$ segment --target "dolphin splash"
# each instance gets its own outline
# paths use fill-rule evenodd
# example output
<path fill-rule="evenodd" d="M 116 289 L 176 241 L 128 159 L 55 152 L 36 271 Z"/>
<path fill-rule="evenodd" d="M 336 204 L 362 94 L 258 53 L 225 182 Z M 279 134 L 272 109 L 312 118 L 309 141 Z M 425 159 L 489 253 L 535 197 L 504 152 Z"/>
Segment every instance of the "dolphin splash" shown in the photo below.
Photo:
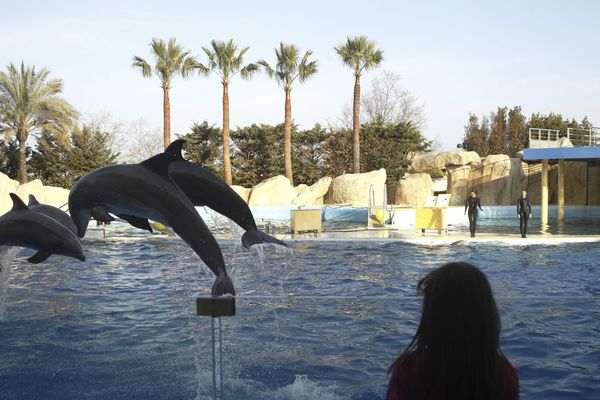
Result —
<path fill-rule="evenodd" d="M 91 217 L 103 222 L 113 219 L 109 213 L 115 214 L 135 226 L 151 230 L 148 219 L 154 220 L 171 227 L 179 237 L 183 239 L 205 263 L 217 277 L 211 291 L 212 295 L 235 294 L 233 283 L 227 274 L 221 250 L 217 242 L 186 195 L 173 181 L 169 176 L 168 167 L 175 158 L 171 153 L 161 153 L 138 164 L 117 164 L 98 169 L 84 176 L 72 187 L 69 196 L 69 210 L 78 232 L 79 237 L 84 237 Z"/>
<path fill-rule="evenodd" d="M 66 227 L 52 218 L 39 212 L 30 210 L 16 194 L 10 193 L 13 203 L 13 209 L 0 217 L 0 246 L 16 246 L 34 249 L 38 252 L 27 260 L 32 263 L 40 263 L 53 254 L 63 255 L 86 261 L 79 238 Z"/>
<path fill-rule="evenodd" d="M 208 169 L 185 160 L 182 155 L 182 150 L 185 140 L 180 139 L 171 143 L 165 151 L 174 155 L 175 161 L 169 165 L 169 175 L 182 190 L 195 206 L 207 206 L 232 220 L 246 231 L 242 237 L 244 247 L 249 248 L 253 245 L 261 243 L 271 243 L 288 247 L 285 243 L 263 232 L 258 230 L 252 214 L 246 202 L 230 187 Z"/>

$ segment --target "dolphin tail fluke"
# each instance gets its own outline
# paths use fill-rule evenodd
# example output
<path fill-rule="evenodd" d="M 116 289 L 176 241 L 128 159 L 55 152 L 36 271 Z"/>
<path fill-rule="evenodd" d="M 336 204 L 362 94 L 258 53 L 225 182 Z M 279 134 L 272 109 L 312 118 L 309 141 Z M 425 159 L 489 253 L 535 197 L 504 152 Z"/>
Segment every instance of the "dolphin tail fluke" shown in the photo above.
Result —
<path fill-rule="evenodd" d="M 227 294 L 235 296 L 235 290 L 231 279 L 227 274 L 223 274 L 218 276 L 213 285 L 211 291 L 211 296 L 221 296 Z"/>
<path fill-rule="evenodd" d="M 268 234 L 258 230 L 248 230 L 243 234 L 242 238 L 242 242 L 243 246 L 247 249 L 256 244 L 264 243 L 268 243 L 275 244 L 283 246 L 288 247 L 286 243 L 283 242 Z"/>

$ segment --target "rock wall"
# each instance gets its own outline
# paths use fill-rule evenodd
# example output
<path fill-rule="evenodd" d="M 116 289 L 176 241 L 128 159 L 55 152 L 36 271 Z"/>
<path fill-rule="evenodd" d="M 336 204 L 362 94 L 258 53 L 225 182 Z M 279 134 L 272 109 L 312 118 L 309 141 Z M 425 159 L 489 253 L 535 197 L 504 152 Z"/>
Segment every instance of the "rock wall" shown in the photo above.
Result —
<path fill-rule="evenodd" d="M 29 194 L 33 194 L 40 203 L 47 204 L 64 209 L 67 207 L 63 207 L 68 201 L 69 190 L 61 188 L 49 186 L 44 186 L 41 181 L 37 179 L 22 185 L 17 181 L 11 179 L 3 173 L 0 173 L 0 215 L 9 211 L 12 207 L 12 201 L 8 193 L 15 193 L 27 204 L 29 200 Z"/>
<path fill-rule="evenodd" d="M 332 180 L 327 196 L 327 204 L 349 204 L 360 207 L 367 207 L 369 202 L 369 192 L 372 185 L 375 197 L 375 204 L 382 204 L 384 193 L 386 190 L 386 172 L 384 168 L 380 170 L 357 174 L 347 174 L 339 176 Z"/>
<path fill-rule="evenodd" d="M 400 179 L 396 185 L 394 204 L 399 205 L 423 205 L 426 199 L 433 194 L 433 181 L 428 173 L 415 173 L 409 175 L 402 179 Z"/>

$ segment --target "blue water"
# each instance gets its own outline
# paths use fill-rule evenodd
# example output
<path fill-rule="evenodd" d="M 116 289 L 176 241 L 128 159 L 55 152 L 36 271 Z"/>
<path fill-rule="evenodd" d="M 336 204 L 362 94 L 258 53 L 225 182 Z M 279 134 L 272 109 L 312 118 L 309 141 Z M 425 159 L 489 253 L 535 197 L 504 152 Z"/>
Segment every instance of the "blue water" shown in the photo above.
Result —
<path fill-rule="evenodd" d="M 519 373 L 522 399 L 598 399 L 600 385 L 600 245 L 593 243 L 513 247 L 496 244 L 473 243 L 455 246 L 419 246 L 387 241 L 292 241 L 293 259 L 267 248 L 262 261 L 256 252 L 241 248 L 237 240 L 220 242 L 238 293 L 237 316 L 221 320 L 224 345 L 224 387 L 226 399 L 383 399 L 387 383 L 387 368 L 414 335 L 420 313 L 421 298 L 415 295 L 416 281 L 431 269 L 451 260 L 465 260 L 480 266 L 490 279 L 502 315 L 502 349 Z M 195 316 L 195 297 L 208 294 L 214 278 L 184 243 L 173 237 L 139 235 L 133 239 L 122 238 L 84 242 L 88 261 L 83 263 L 55 255 L 39 266 L 26 263 L 22 251 L 13 262 L 6 297 L 6 316 L 0 323 L 0 399 L 211 399 L 210 319 Z"/>

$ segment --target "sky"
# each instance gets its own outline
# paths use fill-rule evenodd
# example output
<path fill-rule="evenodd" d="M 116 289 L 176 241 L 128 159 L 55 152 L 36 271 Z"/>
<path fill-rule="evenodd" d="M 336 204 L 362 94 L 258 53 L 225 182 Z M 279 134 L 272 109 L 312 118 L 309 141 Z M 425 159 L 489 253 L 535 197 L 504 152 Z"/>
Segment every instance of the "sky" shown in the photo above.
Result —
<path fill-rule="evenodd" d="M 347 36 L 367 35 L 385 54 L 380 69 L 367 72 L 362 79 L 363 90 L 368 88 L 370 79 L 383 71 L 393 71 L 401 76 L 400 85 L 417 97 L 424 107 L 425 119 L 424 135 L 439 142 L 442 150 L 453 150 L 462 139 L 469 114 L 488 115 L 499 106 L 521 106 L 525 115 L 554 112 L 580 121 L 586 115 L 595 126 L 600 126 L 600 52 L 597 47 L 600 37 L 600 2 L 594 1 L 401 1 L 305 0 L 301 2 L 269 1 L 77 1 L 37 1 L 3 3 L 0 27 L 0 69 L 5 71 L 10 62 L 50 69 L 50 78 L 61 78 L 64 83 L 63 97 L 84 114 L 109 113 L 114 120 L 126 123 L 142 118 L 152 127 L 162 128 L 162 93 L 158 79 L 145 79 L 131 65 L 134 54 L 152 62 L 149 44 L 153 38 L 174 38 L 206 64 L 202 47 L 209 46 L 211 40 L 234 40 L 240 47 L 249 46 L 246 61 L 266 60 L 275 63 L 274 49 L 280 42 L 296 44 L 303 51 L 312 50 L 320 71 L 308 81 L 296 84 L 292 92 L 292 117 L 301 129 L 308 129 L 318 122 L 324 125 L 337 123 L 343 108 L 351 103 L 354 80 L 352 71 L 343 65 L 332 47 L 345 43 Z M 207 77 L 175 78 L 170 92 L 172 133 L 187 133 L 193 122 L 207 121 L 220 127 L 222 119 L 222 87 L 217 75 Z M 263 73 L 246 82 L 236 77 L 230 84 L 230 125 L 234 127 L 255 123 L 278 124 L 284 119 L 284 91 Z"/>

